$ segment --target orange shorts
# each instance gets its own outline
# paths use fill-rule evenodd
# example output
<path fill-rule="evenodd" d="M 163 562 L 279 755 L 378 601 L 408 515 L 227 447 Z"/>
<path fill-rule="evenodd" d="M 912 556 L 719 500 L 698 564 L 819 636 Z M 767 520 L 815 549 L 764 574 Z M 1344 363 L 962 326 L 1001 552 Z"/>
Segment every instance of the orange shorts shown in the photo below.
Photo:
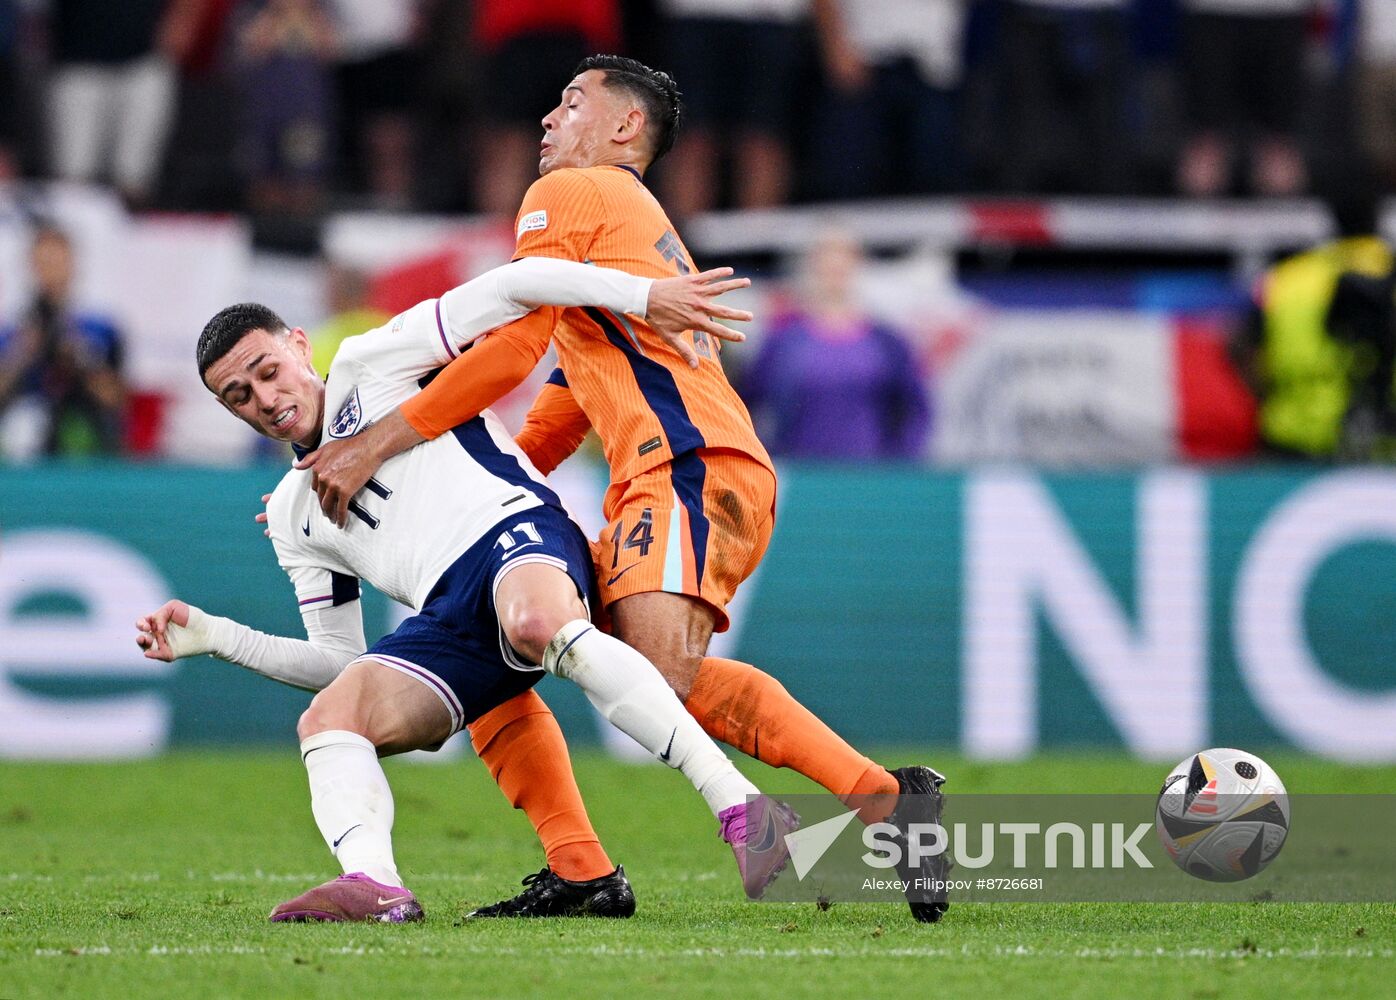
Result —
<path fill-rule="evenodd" d="M 768 546 L 774 523 L 776 480 L 774 472 L 764 464 L 740 452 L 724 449 L 699 449 L 681 455 L 626 482 L 611 484 L 604 497 L 604 512 L 609 522 L 593 548 L 603 607 L 636 593 L 666 592 L 698 598 L 716 610 L 716 632 L 726 631 L 730 624 L 725 608 L 739 585 L 756 569 Z"/>

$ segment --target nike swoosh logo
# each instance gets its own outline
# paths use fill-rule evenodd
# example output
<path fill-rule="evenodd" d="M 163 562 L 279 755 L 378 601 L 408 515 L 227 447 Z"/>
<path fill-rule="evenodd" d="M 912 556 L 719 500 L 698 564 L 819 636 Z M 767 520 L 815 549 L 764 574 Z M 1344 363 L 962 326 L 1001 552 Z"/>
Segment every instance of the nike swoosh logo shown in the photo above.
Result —
<path fill-rule="evenodd" d="M 660 760 L 667 762 L 670 758 L 673 742 L 676 735 L 676 727 L 671 733 L 671 736 L 665 751 L 659 755 Z"/>
<path fill-rule="evenodd" d="M 389 899 L 385 899 L 381 897 L 377 897 L 377 905 L 381 906 L 390 905 L 395 903 L 404 902 L 411 898 L 410 894 L 397 897 L 393 897 Z"/>
<path fill-rule="evenodd" d="M 341 842 L 347 837 L 349 833 L 363 825 L 361 823 L 352 826 L 337 838 L 333 841 L 332 850 L 337 849 Z"/>
<path fill-rule="evenodd" d="M 635 563 L 609 578 L 606 583 L 607 586 L 611 586 L 626 573 L 640 564 Z"/>
<path fill-rule="evenodd" d="M 305 536 L 309 537 L 311 528 L 310 525 L 310 518 L 311 517 L 307 516 L 305 524 L 303 526 L 303 531 Z"/>
<path fill-rule="evenodd" d="M 748 838 L 748 850 L 754 853 L 760 853 L 768 851 L 774 847 L 777 839 L 777 832 L 774 818 L 768 807 L 763 813 L 764 823 L 760 840 L 753 845 Z"/>

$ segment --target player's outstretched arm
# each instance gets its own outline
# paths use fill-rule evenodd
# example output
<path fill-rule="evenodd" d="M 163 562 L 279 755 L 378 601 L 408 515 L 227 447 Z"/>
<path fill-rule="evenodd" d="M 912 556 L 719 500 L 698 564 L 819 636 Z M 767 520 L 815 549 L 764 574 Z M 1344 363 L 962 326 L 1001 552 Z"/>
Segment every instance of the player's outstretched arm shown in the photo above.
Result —
<path fill-rule="evenodd" d="M 314 624 L 306 614 L 308 631 L 314 641 L 268 635 L 226 618 L 216 617 L 182 601 L 172 599 L 155 612 L 136 620 L 136 642 L 147 658 L 169 662 L 185 657 L 211 655 L 289 685 L 315 691 L 327 686 L 364 648 L 361 619 L 357 600 L 341 607 L 316 612 Z"/>
<path fill-rule="evenodd" d="M 449 398 L 442 390 L 435 394 L 436 403 L 416 414 L 395 411 L 355 437 L 329 442 L 297 463 L 296 468 L 312 470 L 312 483 L 326 516 L 342 528 L 348 521 L 348 504 L 387 458 L 469 420 L 522 382 L 546 351 L 556 317 L 551 313 L 546 327 L 511 329 L 541 306 L 592 305 L 618 312 L 643 313 L 656 282 L 617 270 L 554 259 L 529 258 L 499 267 L 445 293 L 434 305 L 430 322 L 424 322 L 423 305 L 409 311 L 402 330 L 373 331 L 348 347 L 362 365 L 412 391 L 420 376 L 449 362 L 443 382 L 451 387 Z M 459 361 L 469 348 L 470 360 L 463 375 Z"/>
<path fill-rule="evenodd" d="M 734 278 L 732 267 L 714 268 L 704 272 L 650 281 L 608 268 L 587 266 L 548 257 L 523 257 L 482 277 L 491 278 L 498 295 L 523 307 L 592 305 L 642 316 L 693 368 L 699 365 L 699 357 L 687 333 L 699 330 L 719 339 L 740 342 L 746 335 L 721 324 L 720 320 L 747 322 L 753 318 L 751 313 L 717 301 L 724 294 L 751 285 L 748 278 Z M 447 295 L 450 296 L 471 288 L 469 284 Z"/>
<path fill-rule="evenodd" d="M 555 307 L 590 303 L 619 312 L 643 312 L 648 322 L 695 368 L 699 358 L 687 333 L 697 329 L 726 340 L 743 340 L 745 335 L 721 325 L 717 320 L 747 321 L 752 315 L 716 301 L 724 293 L 750 285 L 749 278 L 732 278 L 731 268 L 651 281 L 609 269 L 544 258 L 527 258 L 494 270 L 443 295 L 439 318 L 457 349 L 471 344 L 423 391 L 353 438 L 329 441 L 296 463 L 297 469 L 309 469 L 324 514 L 340 527 L 347 525 L 349 503 L 388 458 L 470 420 L 524 381 L 547 349 L 557 318 L 556 307 L 527 312 L 542 303 Z"/>
<path fill-rule="evenodd" d="M 553 308 L 533 312 L 489 335 L 448 366 L 423 390 L 365 430 L 350 438 L 328 441 L 296 463 L 296 468 L 312 470 L 312 481 L 325 515 L 342 528 L 348 521 L 348 504 L 385 460 L 423 441 L 432 439 L 480 414 L 484 409 L 523 382 L 546 351 L 557 314 Z"/>

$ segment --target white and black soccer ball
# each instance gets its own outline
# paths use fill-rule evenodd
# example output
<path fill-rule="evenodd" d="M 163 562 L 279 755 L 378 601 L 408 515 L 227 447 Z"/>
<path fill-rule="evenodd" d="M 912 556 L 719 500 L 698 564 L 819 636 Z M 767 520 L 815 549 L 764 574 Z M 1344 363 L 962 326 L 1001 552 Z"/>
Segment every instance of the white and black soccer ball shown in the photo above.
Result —
<path fill-rule="evenodd" d="M 1169 856 L 1184 871 L 1198 878 L 1219 882 L 1239 881 L 1256 875 L 1278 855 L 1287 835 L 1291 812 L 1285 788 L 1274 770 L 1257 756 L 1240 750 L 1223 748 L 1202 751 L 1183 760 L 1168 773 L 1157 801 L 1156 830 Z"/>

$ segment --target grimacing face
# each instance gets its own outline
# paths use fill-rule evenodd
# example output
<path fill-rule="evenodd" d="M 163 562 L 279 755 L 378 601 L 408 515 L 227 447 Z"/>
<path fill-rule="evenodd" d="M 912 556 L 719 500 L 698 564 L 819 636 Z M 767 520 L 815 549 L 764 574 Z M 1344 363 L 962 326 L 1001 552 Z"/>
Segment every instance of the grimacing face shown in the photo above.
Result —
<path fill-rule="evenodd" d="M 632 96 L 621 88 L 609 88 L 604 85 L 605 71 L 589 70 L 575 77 L 564 90 L 559 105 L 541 120 L 545 134 L 540 146 L 539 173 L 545 175 L 556 169 L 594 166 L 616 162 L 623 148 L 636 137 L 643 124 L 643 115 Z"/>
<path fill-rule="evenodd" d="M 309 447 L 317 444 L 321 428 L 324 399 L 324 385 L 310 363 L 311 349 L 305 331 L 297 328 L 277 335 L 262 329 L 251 330 L 225 355 L 207 369 L 204 382 L 226 409 L 264 436 Z"/>

